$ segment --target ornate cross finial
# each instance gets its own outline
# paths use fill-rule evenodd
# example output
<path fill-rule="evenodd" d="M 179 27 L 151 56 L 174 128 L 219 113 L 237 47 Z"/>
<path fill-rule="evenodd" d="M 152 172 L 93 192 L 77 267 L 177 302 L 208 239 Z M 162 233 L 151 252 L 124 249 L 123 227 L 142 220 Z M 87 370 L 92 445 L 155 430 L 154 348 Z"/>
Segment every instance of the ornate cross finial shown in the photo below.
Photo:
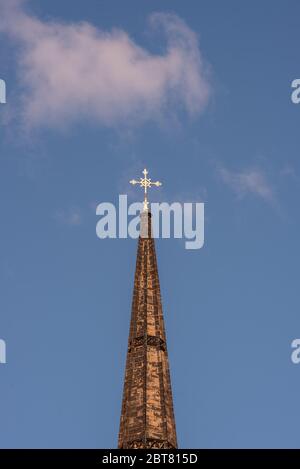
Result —
<path fill-rule="evenodd" d="M 158 187 L 162 185 L 162 183 L 158 181 L 154 182 L 150 180 L 152 179 L 147 177 L 148 173 L 147 169 L 145 168 L 143 172 L 144 177 L 139 180 L 132 179 L 130 182 L 133 185 L 139 184 L 140 186 L 144 188 L 144 211 L 148 211 L 147 189 L 153 187 L 151 186 L 155 186 Z"/>

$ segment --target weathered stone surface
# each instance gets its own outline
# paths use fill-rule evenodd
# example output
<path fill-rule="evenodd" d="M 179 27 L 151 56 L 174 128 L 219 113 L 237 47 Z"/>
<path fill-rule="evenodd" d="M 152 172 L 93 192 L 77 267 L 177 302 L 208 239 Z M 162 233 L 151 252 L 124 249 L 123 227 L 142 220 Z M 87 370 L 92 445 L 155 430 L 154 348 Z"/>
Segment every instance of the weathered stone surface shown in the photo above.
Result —
<path fill-rule="evenodd" d="M 134 286 L 131 318 L 126 365 L 118 448 L 177 448 L 177 442 L 167 350 L 159 281 L 154 241 L 151 235 L 151 215 L 146 213 L 142 215 L 141 238 L 139 237 Z M 148 228 L 145 224 L 149 219 Z"/>

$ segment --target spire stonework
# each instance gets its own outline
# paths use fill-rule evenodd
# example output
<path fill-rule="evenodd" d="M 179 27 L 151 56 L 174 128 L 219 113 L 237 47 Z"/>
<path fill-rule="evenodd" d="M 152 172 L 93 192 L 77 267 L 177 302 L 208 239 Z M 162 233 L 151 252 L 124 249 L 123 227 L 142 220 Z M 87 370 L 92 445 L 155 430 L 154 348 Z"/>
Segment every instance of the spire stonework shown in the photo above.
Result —
<path fill-rule="evenodd" d="M 177 441 L 170 376 L 165 330 L 154 240 L 152 236 L 151 225 L 151 213 L 145 207 L 141 215 L 141 229 L 138 243 L 131 318 L 129 335 L 121 416 L 118 445 L 119 449 L 136 448 L 177 448 Z"/>

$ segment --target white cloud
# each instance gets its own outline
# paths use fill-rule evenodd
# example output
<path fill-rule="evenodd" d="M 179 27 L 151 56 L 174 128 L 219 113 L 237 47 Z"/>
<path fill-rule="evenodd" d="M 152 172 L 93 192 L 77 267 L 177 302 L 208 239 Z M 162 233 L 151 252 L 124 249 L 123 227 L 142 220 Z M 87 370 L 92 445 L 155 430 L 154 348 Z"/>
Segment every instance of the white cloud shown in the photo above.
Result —
<path fill-rule="evenodd" d="M 210 90 L 196 35 L 181 19 L 172 14 L 156 13 L 150 17 L 150 26 L 163 29 L 166 39 L 165 53 L 161 55 L 151 53 L 134 42 L 125 31 L 115 29 L 109 32 L 103 31 L 86 22 L 68 24 L 56 21 L 46 22 L 27 13 L 22 0 L 0 1 L 0 32 L 9 36 L 19 47 L 17 58 L 18 75 L 22 91 L 21 102 L 22 121 L 30 127 L 39 126 L 47 126 L 60 127 L 86 117 L 105 126 L 114 126 L 120 123 L 138 123 L 148 119 L 156 119 L 170 115 L 177 109 L 183 109 L 191 116 L 201 113 L 207 102 Z"/>
<path fill-rule="evenodd" d="M 240 172 L 233 172 L 223 167 L 218 168 L 218 173 L 223 181 L 240 197 L 250 193 L 255 195 L 269 202 L 274 202 L 274 192 L 264 173 L 258 169 L 251 169 Z"/>

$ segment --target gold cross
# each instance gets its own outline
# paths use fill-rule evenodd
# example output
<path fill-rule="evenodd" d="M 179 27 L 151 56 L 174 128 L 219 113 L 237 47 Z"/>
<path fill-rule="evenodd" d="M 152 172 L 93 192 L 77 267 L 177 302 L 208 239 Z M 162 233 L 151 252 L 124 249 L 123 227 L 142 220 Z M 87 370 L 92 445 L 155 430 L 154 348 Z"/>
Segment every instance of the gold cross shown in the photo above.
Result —
<path fill-rule="evenodd" d="M 146 167 L 143 171 L 144 178 L 140 178 L 140 181 L 133 179 L 129 182 L 133 185 L 139 184 L 139 186 L 144 188 L 144 211 L 148 211 L 147 189 L 153 187 L 151 186 L 155 186 L 158 187 L 162 185 L 162 183 L 158 181 L 154 182 L 150 180 L 152 179 L 147 177 L 148 173 Z"/>

